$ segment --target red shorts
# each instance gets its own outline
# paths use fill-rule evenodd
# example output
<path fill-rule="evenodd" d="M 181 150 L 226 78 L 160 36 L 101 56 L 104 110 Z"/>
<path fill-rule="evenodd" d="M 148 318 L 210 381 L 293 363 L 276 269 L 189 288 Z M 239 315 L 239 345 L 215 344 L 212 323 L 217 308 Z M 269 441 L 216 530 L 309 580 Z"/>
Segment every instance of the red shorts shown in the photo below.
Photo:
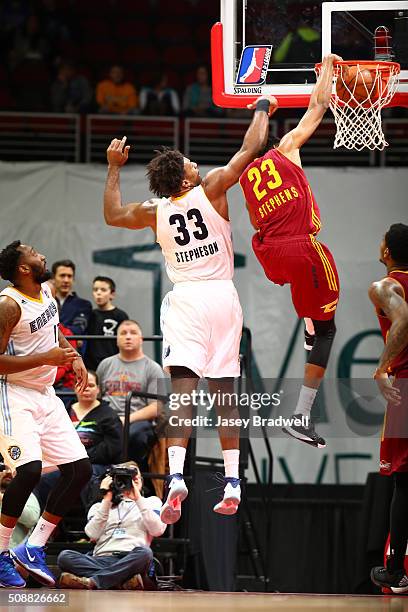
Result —
<path fill-rule="evenodd" d="M 268 279 L 279 285 L 290 284 L 293 304 L 299 317 L 309 317 L 316 320 L 328 320 L 333 318 L 339 297 L 339 279 L 335 263 L 332 255 L 326 246 L 318 242 L 314 236 L 310 235 L 279 238 L 265 237 L 261 240 L 259 234 L 255 234 L 252 241 L 253 250 L 263 268 Z"/>
<path fill-rule="evenodd" d="M 399 405 L 388 404 L 385 413 L 380 449 L 380 473 L 386 475 L 390 475 L 395 472 L 408 472 L 408 368 L 397 373 L 393 384 L 400 390 L 401 402 Z"/>

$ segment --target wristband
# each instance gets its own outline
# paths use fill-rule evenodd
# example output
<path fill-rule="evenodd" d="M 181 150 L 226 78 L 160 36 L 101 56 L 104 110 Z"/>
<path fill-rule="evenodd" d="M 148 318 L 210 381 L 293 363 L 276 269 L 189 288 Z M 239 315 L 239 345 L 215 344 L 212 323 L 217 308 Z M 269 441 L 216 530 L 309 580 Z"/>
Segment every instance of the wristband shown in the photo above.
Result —
<path fill-rule="evenodd" d="M 270 104 L 269 100 L 265 99 L 260 99 L 256 104 L 256 111 L 263 111 L 267 113 L 269 113 Z"/>

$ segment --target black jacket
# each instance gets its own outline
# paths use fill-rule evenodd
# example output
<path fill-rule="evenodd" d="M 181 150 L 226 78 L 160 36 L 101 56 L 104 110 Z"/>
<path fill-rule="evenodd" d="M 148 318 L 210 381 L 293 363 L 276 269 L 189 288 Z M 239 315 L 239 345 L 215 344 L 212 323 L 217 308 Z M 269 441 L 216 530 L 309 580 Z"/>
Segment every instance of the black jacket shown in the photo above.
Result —
<path fill-rule="evenodd" d="M 60 322 L 71 330 L 74 335 L 84 334 L 88 325 L 92 310 L 92 304 L 88 300 L 81 298 L 74 292 L 72 294 L 68 295 L 60 308 Z"/>

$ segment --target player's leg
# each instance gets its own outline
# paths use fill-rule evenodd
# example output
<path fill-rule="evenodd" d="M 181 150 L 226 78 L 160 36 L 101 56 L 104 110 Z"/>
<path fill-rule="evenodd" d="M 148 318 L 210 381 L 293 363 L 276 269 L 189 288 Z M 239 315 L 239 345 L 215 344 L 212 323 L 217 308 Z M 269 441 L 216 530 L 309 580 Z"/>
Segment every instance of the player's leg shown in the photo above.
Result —
<path fill-rule="evenodd" d="M 404 562 L 406 553 L 408 538 L 408 472 L 396 472 L 394 475 L 394 489 L 390 512 L 390 555 L 385 566 L 374 567 L 371 571 L 371 579 L 376 585 L 389 588 L 395 593 L 402 593 L 408 591 L 408 579 L 404 567 Z"/>
<path fill-rule="evenodd" d="M 289 435 L 318 448 L 322 448 L 326 446 L 325 440 L 318 435 L 311 420 L 311 411 L 320 385 L 325 373 L 336 331 L 334 315 L 338 303 L 339 293 L 339 283 L 337 271 L 334 260 L 328 248 L 318 242 L 313 238 L 309 241 L 305 241 L 298 245 L 298 258 L 293 257 L 291 261 L 294 269 L 290 271 L 292 300 L 299 317 L 305 317 L 306 327 L 311 319 L 314 332 L 314 338 L 304 371 L 304 377 L 297 404 L 294 410 L 294 417 L 306 417 L 308 425 L 294 424 L 283 429 Z"/>
<path fill-rule="evenodd" d="M 43 513 L 33 531 L 26 542 L 13 549 L 11 553 L 15 561 L 29 572 L 40 583 L 50 586 L 55 585 L 55 578 L 47 566 L 45 556 L 45 545 L 54 530 L 64 515 L 79 496 L 82 489 L 89 480 L 92 474 L 92 468 L 86 452 L 61 400 L 56 396 L 53 389 L 49 389 L 47 393 L 41 394 L 42 409 L 44 417 L 41 427 L 41 434 L 40 441 L 44 467 L 59 466 L 60 476 L 50 493 Z"/>
<path fill-rule="evenodd" d="M 390 519 L 390 548 L 394 571 L 402 571 L 404 568 L 404 562 L 406 553 L 408 538 L 408 523 L 407 519 L 408 513 L 408 472 L 397 472 L 395 475 L 395 481 L 393 497 L 391 504 Z"/>
<path fill-rule="evenodd" d="M 332 318 L 324 321 L 313 319 L 312 321 L 315 333 L 313 345 L 308 356 L 305 366 L 304 377 L 304 384 L 308 387 L 318 389 L 323 378 L 327 367 L 332 347 L 336 332 L 335 320 L 334 315 Z"/>
<path fill-rule="evenodd" d="M 91 464 L 87 457 L 70 463 L 58 466 L 61 474 L 55 486 L 50 493 L 43 513 L 26 542 L 18 546 L 11 551 L 12 556 L 16 562 L 30 573 L 37 581 L 47 586 L 54 586 L 55 578 L 46 564 L 45 551 L 45 545 L 53 532 L 73 503 L 79 496 L 82 489 L 88 481 L 92 472 Z"/>
<path fill-rule="evenodd" d="M 234 423 L 240 417 L 234 392 L 234 378 L 228 378 L 224 379 L 208 379 L 209 392 L 215 399 L 215 406 L 218 424 L 218 431 L 222 452 L 224 464 L 224 471 L 225 475 L 223 484 L 224 488 L 223 499 L 214 506 L 214 511 L 221 514 L 228 515 L 235 514 L 241 499 L 241 492 L 239 474 L 239 441 L 240 427 L 236 425 L 230 425 L 232 419 Z"/>
<path fill-rule="evenodd" d="M 234 392 L 234 379 L 240 375 L 239 351 L 242 332 L 243 317 L 238 295 L 232 283 L 226 283 L 222 289 L 216 289 L 216 293 L 211 300 L 211 340 L 208 363 L 205 368 L 205 374 L 208 379 L 209 390 L 215 400 L 217 418 L 221 419 L 218 431 L 221 444 L 225 470 L 223 499 L 214 508 L 215 512 L 223 514 L 234 514 L 237 510 L 241 497 L 239 474 L 239 441 L 240 427 L 230 424 L 240 417 L 237 405 L 237 398 Z M 229 418 L 229 424 L 224 420 Z"/>
<path fill-rule="evenodd" d="M 168 524 L 176 522 L 181 517 L 181 503 L 188 493 L 183 477 L 183 473 L 186 450 L 191 433 L 191 426 L 186 424 L 185 419 L 191 419 L 193 402 L 189 399 L 195 391 L 207 360 L 209 331 L 206 313 L 206 296 L 204 291 L 191 282 L 191 286 L 177 287 L 166 295 L 161 306 L 161 327 L 163 335 L 163 368 L 171 374 L 172 390 L 170 412 L 172 419 L 167 430 L 167 441 L 169 465 L 169 475 L 167 479 L 164 502 L 160 514 L 162 521 Z"/>
<path fill-rule="evenodd" d="M 167 524 L 172 524 L 179 520 L 181 513 L 181 503 L 187 497 L 188 493 L 183 476 L 186 451 L 193 427 L 188 422 L 193 416 L 193 405 L 192 394 L 196 391 L 199 379 L 196 373 L 184 366 L 170 366 L 172 391 L 171 398 L 171 410 L 172 422 L 168 425 L 167 434 L 168 457 L 169 463 L 169 475 L 166 480 L 165 498 L 160 513 L 161 520 Z"/>
<path fill-rule="evenodd" d="M 41 394 L 30 390 L 8 385 L 0 382 L 0 451 L 6 464 L 13 470 L 13 477 L 3 496 L 0 520 L 0 587 L 20 588 L 25 586 L 25 582 L 15 568 L 9 549 L 12 533 L 22 513 L 30 494 L 40 479 L 42 466 L 39 429 L 41 416 L 41 406 L 36 403 Z M 38 415 L 38 420 L 34 420 L 34 414 Z"/>
<path fill-rule="evenodd" d="M 325 321 L 318 321 L 313 318 L 313 324 L 315 332 L 314 342 L 305 365 L 303 385 L 306 389 L 314 390 L 308 394 L 306 393 L 304 399 L 300 397 L 296 408 L 296 412 L 306 416 L 310 416 L 311 408 L 319 387 L 325 374 L 331 351 L 336 331 L 334 316 L 330 319 Z"/>
<path fill-rule="evenodd" d="M 385 415 L 380 448 L 380 472 L 385 475 L 393 474 L 394 480 L 394 489 L 390 509 L 390 555 L 385 566 L 374 567 L 371 572 L 371 580 L 379 586 L 390 588 L 395 593 L 408 592 L 408 579 L 404 567 L 408 538 L 408 425 L 408 372 L 399 372 L 396 377 L 393 384 L 400 390 L 401 401 L 400 405 L 388 404 Z"/>
<path fill-rule="evenodd" d="M 15 568 L 9 550 L 11 536 L 30 494 L 39 480 L 41 475 L 41 461 L 32 461 L 16 468 L 16 474 L 5 491 L 2 501 L 1 515 L 0 520 L 0 586 L 5 587 L 21 588 L 25 586 L 25 582 Z"/>
<path fill-rule="evenodd" d="M 285 428 L 285 432 L 300 440 L 310 444 L 318 448 L 324 448 L 326 444 L 325 440 L 317 433 L 311 419 L 311 411 L 320 385 L 324 377 L 336 331 L 334 317 L 327 321 L 318 321 L 313 318 L 313 323 L 315 331 L 315 336 L 314 343 L 305 365 L 303 382 L 294 412 L 294 418 L 306 417 L 309 426 L 293 424 Z"/>
<path fill-rule="evenodd" d="M 315 338 L 315 332 L 312 319 L 308 317 L 305 317 L 304 320 L 305 327 L 304 328 L 304 346 L 305 350 L 310 351 L 312 350 Z"/>

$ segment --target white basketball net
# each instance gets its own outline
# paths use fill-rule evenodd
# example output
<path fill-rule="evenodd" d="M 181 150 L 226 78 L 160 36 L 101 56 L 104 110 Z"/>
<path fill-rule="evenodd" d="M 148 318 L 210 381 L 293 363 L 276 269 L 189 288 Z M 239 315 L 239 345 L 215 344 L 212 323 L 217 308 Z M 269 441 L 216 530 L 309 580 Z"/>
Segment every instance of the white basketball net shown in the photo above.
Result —
<path fill-rule="evenodd" d="M 382 130 L 381 109 L 388 104 L 394 95 L 398 84 L 399 64 L 375 62 L 364 62 L 357 65 L 357 72 L 351 90 L 348 86 L 346 77 L 348 66 L 344 64 L 339 64 L 335 67 L 334 76 L 334 87 L 330 102 L 330 107 L 333 113 L 337 129 L 335 137 L 334 148 L 344 147 L 360 151 L 366 148 L 382 150 L 388 145 Z M 342 101 L 337 94 L 336 87 L 338 80 L 345 88 L 347 101 Z M 372 76 L 372 82 L 367 86 L 364 75 L 368 69 Z M 354 94 L 358 86 L 358 99 Z M 361 94 L 366 92 L 366 95 L 363 100 Z"/>

